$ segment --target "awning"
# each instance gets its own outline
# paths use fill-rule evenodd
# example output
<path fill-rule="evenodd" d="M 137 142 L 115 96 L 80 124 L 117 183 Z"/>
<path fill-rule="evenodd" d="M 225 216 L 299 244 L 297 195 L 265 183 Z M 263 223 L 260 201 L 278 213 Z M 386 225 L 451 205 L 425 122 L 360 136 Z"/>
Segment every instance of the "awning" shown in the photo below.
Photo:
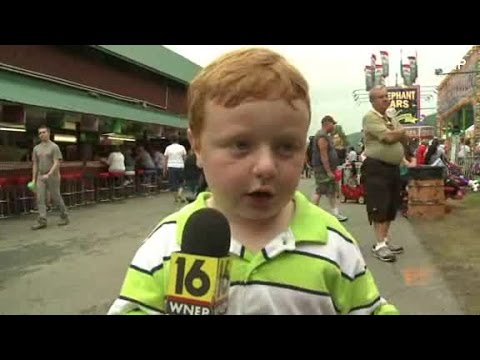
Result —
<path fill-rule="evenodd" d="M 202 68 L 197 64 L 167 48 L 161 45 L 91 45 L 91 46 L 112 56 L 117 57 L 141 67 L 147 68 L 151 71 L 158 72 L 164 76 L 169 77 L 186 84 L 190 83 L 194 77 Z"/>
<path fill-rule="evenodd" d="M 188 122 L 185 117 L 177 116 L 167 112 L 148 107 L 146 108 L 140 104 L 136 104 L 114 99 L 103 95 L 89 93 L 88 91 L 77 89 L 43 80 L 3 70 L 0 70 L 0 99 L 12 102 L 60 110 L 122 119 L 141 122 L 158 124 L 180 128 L 188 128 Z"/>

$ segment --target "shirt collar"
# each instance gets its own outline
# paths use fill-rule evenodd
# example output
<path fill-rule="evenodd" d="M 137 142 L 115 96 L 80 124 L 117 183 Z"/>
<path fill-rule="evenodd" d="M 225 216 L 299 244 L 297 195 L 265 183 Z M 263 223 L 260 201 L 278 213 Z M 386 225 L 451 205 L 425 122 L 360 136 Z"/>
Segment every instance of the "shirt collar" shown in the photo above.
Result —
<path fill-rule="evenodd" d="M 386 113 L 383 115 L 379 113 L 376 109 L 372 108 L 372 112 L 373 112 L 382 118 L 384 118 L 385 120 L 385 118 L 389 119 L 389 118 L 386 114 Z"/>
<path fill-rule="evenodd" d="M 287 230 L 276 236 L 270 243 L 266 245 L 265 250 L 269 257 L 273 257 L 287 250 L 294 250 L 299 242 L 315 242 L 324 245 L 327 241 L 327 226 L 318 212 L 318 207 L 314 206 L 302 193 L 296 191 L 293 198 L 295 202 L 295 211 L 294 216 Z M 180 212 L 181 214 L 177 219 L 177 241 L 180 245 L 183 228 L 187 219 L 194 211 L 207 206 L 206 200 L 213 195 L 209 192 L 205 192 L 200 194 L 194 202 L 186 207 Z M 230 252 L 240 256 L 244 250 L 242 245 L 234 239 L 231 239 Z M 312 224 L 313 217 L 317 220 Z"/>

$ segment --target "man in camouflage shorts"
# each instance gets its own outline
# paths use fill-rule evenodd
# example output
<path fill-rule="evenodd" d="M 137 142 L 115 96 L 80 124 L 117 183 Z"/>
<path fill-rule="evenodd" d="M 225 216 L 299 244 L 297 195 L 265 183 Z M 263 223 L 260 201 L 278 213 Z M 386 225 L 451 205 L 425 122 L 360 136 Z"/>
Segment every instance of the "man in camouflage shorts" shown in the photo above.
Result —
<path fill-rule="evenodd" d="M 328 197 L 333 215 L 341 222 L 348 220 L 348 218 L 339 212 L 338 203 L 336 192 L 335 172 L 338 162 L 338 157 L 330 135 L 334 129 L 336 124 L 335 120 L 330 116 L 325 116 L 322 120 L 322 129 L 317 132 L 314 139 L 314 145 L 312 148 L 312 163 L 316 186 L 315 194 L 313 195 L 312 202 L 318 206 L 322 194 Z"/>

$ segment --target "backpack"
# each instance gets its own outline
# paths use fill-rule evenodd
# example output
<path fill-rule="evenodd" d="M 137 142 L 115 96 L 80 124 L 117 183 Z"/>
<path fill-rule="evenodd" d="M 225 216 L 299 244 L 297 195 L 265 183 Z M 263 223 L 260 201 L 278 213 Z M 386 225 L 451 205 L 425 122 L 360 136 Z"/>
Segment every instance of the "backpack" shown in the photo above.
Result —
<path fill-rule="evenodd" d="M 307 148 L 307 162 L 310 166 L 312 164 L 313 150 L 314 145 L 315 147 L 315 136 L 310 136 L 309 141 Z"/>

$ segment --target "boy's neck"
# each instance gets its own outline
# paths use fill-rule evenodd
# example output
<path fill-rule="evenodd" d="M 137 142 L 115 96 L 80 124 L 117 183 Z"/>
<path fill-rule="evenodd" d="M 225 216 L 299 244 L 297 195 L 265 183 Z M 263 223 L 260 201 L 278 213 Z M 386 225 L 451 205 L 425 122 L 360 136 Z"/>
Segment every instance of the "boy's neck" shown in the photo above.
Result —
<path fill-rule="evenodd" d="M 230 225 L 232 237 L 239 242 L 249 250 L 255 252 L 262 250 L 269 242 L 282 232 L 287 230 L 295 212 L 295 204 L 292 199 L 275 217 L 263 220 L 253 219 L 246 219 L 232 216 L 227 213 L 224 213 L 228 220 Z M 207 206 L 221 210 L 216 205 L 213 198 L 207 199 Z"/>

